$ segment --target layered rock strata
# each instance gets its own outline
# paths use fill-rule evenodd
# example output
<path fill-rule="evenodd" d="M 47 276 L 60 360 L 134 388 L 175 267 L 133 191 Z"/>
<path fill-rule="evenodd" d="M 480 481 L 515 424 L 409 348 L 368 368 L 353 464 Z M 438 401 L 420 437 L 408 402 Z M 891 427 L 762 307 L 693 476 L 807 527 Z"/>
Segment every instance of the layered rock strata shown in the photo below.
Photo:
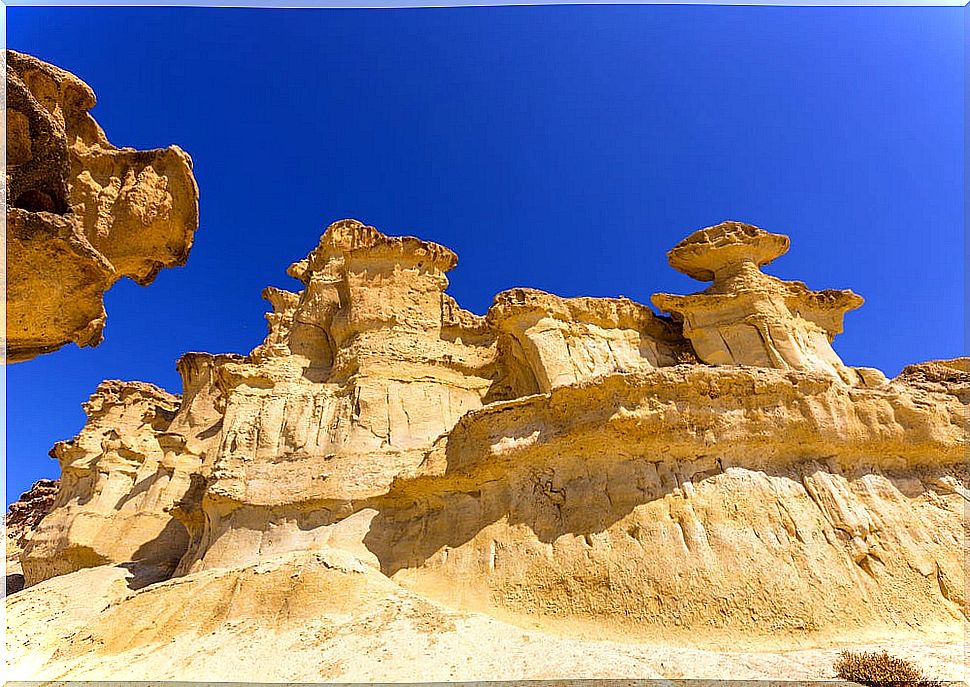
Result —
<path fill-rule="evenodd" d="M 7 300 L 6 345 L 8 362 L 24 361 L 73 342 L 81 346 L 96 346 L 101 340 L 106 317 L 102 294 L 124 275 L 143 285 L 150 284 L 161 269 L 185 264 L 198 223 L 198 193 L 189 156 L 178 147 L 141 151 L 113 146 L 88 111 L 96 104 L 93 91 L 74 75 L 30 56 L 6 50 L 7 90 Z"/>
<path fill-rule="evenodd" d="M 132 566 L 140 583 L 169 578 L 188 544 L 185 530 L 167 511 L 185 495 L 199 466 L 199 459 L 184 449 L 184 436 L 166 431 L 179 409 L 178 398 L 148 383 L 104 381 L 84 406 L 88 421 L 81 433 L 70 441 L 59 442 L 50 452 L 61 466 L 60 488 L 50 513 L 39 524 L 25 546 L 20 558 L 27 585 L 82 568 L 118 563 Z"/>
<path fill-rule="evenodd" d="M 762 273 L 760 268 L 788 251 L 789 239 L 740 222 L 725 222 L 694 233 L 675 246 L 668 255 L 671 266 L 693 278 L 714 283 L 708 289 L 690 296 L 655 294 L 652 301 L 660 310 L 674 314 L 683 324 L 683 330 L 701 360 L 712 365 L 743 365 L 800 370 L 817 370 L 838 377 L 851 384 L 857 383 L 861 376 L 845 367 L 831 346 L 832 339 L 842 331 L 844 313 L 862 305 L 863 299 L 849 290 L 811 291 L 803 282 L 786 282 Z"/>
<path fill-rule="evenodd" d="M 309 256 L 288 270 L 304 287 L 297 293 L 269 287 L 269 335 L 249 356 L 188 354 L 178 362 L 184 385 L 181 400 L 147 385 L 108 383 L 89 403 L 89 423 L 76 440 L 54 449 L 65 471 L 56 506 L 27 545 L 23 561 L 29 584 L 86 566 L 125 565 L 134 569 L 128 587 L 172 575 L 161 593 L 177 600 L 214 583 L 214 595 L 238 571 L 278 565 L 299 581 L 302 562 L 344 555 L 367 574 L 448 605 L 522 623 L 586 627 L 601 637 L 735 644 L 739 637 L 768 641 L 770 636 L 813 638 L 958 627 L 966 620 L 963 513 L 970 496 L 966 464 L 967 359 L 913 365 L 891 382 L 876 370 L 844 366 L 830 345 L 846 309 L 862 302 L 850 292 L 819 292 L 763 274 L 759 268 L 788 247 L 786 237 L 730 222 L 697 233 L 671 251 L 671 264 L 715 284 L 696 296 L 654 298 L 676 317 L 663 317 L 628 299 L 564 298 L 525 288 L 500 293 L 484 318 L 464 310 L 444 291 L 457 257 L 444 247 L 417 239 L 391 237 L 351 219 L 331 224 Z M 140 592 L 119 602 L 122 609 L 142 604 Z"/>
<path fill-rule="evenodd" d="M 6 561 L 6 593 L 10 594 L 24 588 L 24 578 L 21 567 L 20 560 L 23 548 L 43 517 L 49 513 L 53 506 L 59 487 L 58 480 L 42 479 L 34 483 L 28 491 L 21 494 L 20 498 L 9 506 L 4 519 Z"/>
<path fill-rule="evenodd" d="M 967 470 L 964 460 L 966 404 L 895 381 L 879 391 L 848 388 L 822 373 L 680 365 L 647 373 L 615 375 L 541 395 L 497 404 L 467 414 L 424 464 L 422 474 L 398 481 L 370 523 L 364 542 L 392 578 L 441 600 L 507 617 L 579 620 L 653 638 L 700 630 L 726 639 L 739 632 L 767 636 L 774 632 L 831 634 L 958 622 L 968 611 L 963 589 Z"/>
<path fill-rule="evenodd" d="M 488 323 L 509 338 L 506 359 L 510 365 L 517 361 L 528 372 L 530 393 L 547 393 L 556 387 L 571 384 L 605 374 L 648 370 L 680 363 L 697 361 L 679 326 L 672 322 L 658 317 L 647 307 L 628 299 L 588 298 L 565 299 L 533 289 L 514 289 L 497 295 L 487 315 Z"/>

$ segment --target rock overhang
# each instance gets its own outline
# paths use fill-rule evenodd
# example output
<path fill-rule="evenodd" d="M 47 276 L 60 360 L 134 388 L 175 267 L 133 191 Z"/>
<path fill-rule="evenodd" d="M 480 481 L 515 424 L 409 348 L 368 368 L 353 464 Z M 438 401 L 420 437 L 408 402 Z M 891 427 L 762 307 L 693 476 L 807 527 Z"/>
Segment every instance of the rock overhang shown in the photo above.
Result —
<path fill-rule="evenodd" d="M 93 91 L 76 76 L 28 55 L 6 51 L 7 82 L 7 248 L 8 252 L 6 362 L 25 361 L 73 342 L 82 347 L 99 345 L 106 318 L 102 294 L 125 275 L 141 285 L 150 284 L 161 269 L 185 264 L 198 226 L 198 192 L 189 155 L 177 147 L 141 151 L 113 146 L 88 111 L 96 104 Z"/>

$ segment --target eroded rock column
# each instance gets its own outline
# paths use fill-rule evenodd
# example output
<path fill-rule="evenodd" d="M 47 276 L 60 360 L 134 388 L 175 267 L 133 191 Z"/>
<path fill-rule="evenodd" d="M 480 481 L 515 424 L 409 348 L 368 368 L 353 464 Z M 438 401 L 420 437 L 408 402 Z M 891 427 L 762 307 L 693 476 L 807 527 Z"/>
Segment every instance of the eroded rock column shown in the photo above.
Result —
<path fill-rule="evenodd" d="M 79 435 L 70 441 L 59 442 L 50 452 L 61 463 L 60 485 L 51 511 L 43 518 L 24 546 L 21 561 L 27 585 L 83 568 L 109 564 L 130 564 L 135 580 L 142 583 L 168 578 L 184 553 L 189 539 L 185 529 L 167 511 L 185 495 L 191 484 L 191 474 L 199 470 L 199 458 L 181 450 L 184 441 L 167 431 L 179 407 L 179 398 L 147 383 L 108 381 L 102 383 L 84 406 L 89 421 Z"/>
<path fill-rule="evenodd" d="M 701 292 L 686 296 L 657 293 L 652 300 L 655 306 L 683 321 L 683 330 L 701 361 L 715 365 L 746 365 L 771 368 L 822 371 L 851 384 L 859 383 L 860 376 L 844 365 L 831 346 L 833 337 L 842 331 L 844 313 L 862 305 L 863 299 L 850 290 L 811 291 L 803 282 L 781 280 L 763 273 L 760 268 L 788 251 L 789 239 L 740 222 L 725 222 L 696 232 L 675 246 L 668 254 L 669 264 L 679 271 L 701 281 L 712 281 L 713 285 Z"/>
<path fill-rule="evenodd" d="M 179 571 L 251 562 L 275 553 L 318 547 L 335 535 L 331 526 L 356 510 L 354 503 L 384 493 L 394 478 L 421 463 L 425 451 L 469 410 L 481 407 L 501 372 L 497 359 L 496 338 L 481 318 L 460 308 L 444 291 L 458 256 L 445 247 L 411 237 L 391 237 L 352 219 L 331 224 L 309 256 L 291 266 L 288 273 L 304 284 L 300 293 L 270 287 L 263 294 L 273 305 L 267 339 L 246 359 L 219 364 L 214 372 L 227 400 L 218 447 L 203 463 L 202 530 Z"/>

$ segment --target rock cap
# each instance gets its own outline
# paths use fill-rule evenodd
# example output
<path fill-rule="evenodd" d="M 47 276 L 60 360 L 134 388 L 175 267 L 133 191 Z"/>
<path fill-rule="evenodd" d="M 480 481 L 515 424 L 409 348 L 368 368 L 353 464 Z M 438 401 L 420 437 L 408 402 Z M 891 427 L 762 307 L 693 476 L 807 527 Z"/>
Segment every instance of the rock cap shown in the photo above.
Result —
<path fill-rule="evenodd" d="M 377 259 L 385 258 L 420 267 L 436 268 L 442 272 L 447 272 L 457 265 L 457 255 L 449 249 L 437 243 L 422 240 L 412 236 L 388 236 L 374 227 L 354 219 L 343 219 L 330 224 L 321 237 L 319 245 L 303 260 L 290 266 L 288 274 L 307 284 L 309 274 L 322 270 L 331 259 L 341 256 L 356 257 L 362 256 Z"/>
<path fill-rule="evenodd" d="M 713 281 L 716 272 L 726 266 L 750 261 L 760 267 L 771 262 L 788 251 L 790 242 L 787 236 L 764 231 L 756 226 L 736 221 L 726 221 L 719 224 L 696 231 L 676 245 L 667 255 L 669 264 L 675 269 L 695 279 L 702 281 Z"/>

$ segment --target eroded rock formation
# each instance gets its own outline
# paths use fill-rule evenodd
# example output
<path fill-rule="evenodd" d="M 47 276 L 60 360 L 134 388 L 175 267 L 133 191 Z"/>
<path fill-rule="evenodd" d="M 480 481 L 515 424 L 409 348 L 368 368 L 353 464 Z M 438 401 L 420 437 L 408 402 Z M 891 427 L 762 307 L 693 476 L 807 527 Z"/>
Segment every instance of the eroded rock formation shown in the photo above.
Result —
<path fill-rule="evenodd" d="M 693 278 L 714 283 L 708 289 L 690 296 L 655 294 L 653 304 L 683 321 L 683 330 L 701 360 L 712 365 L 747 365 L 785 369 L 822 371 L 839 377 L 849 383 L 856 383 L 860 377 L 845 367 L 831 346 L 832 338 L 841 331 L 845 312 L 861 306 L 864 300 L 849 290 L 811 291 L 802 282 L 786 282 L 762 273 L 760 268 L 788 251 L 789 238 L 738 222 L 725 222 L 694 233 L 673 248 L 668 255 L 671 266 Z"/>
<path fill-rule="evenodd" d="M 179 408 L 178 398 L 152 385 L 144 383 L 104 381 L 84 406 L 89 422 L 74 440 L 59 442 L 50 453 L 61 465 L 60 488 L 51 513 L 41 521 L 25 546 L 20 559 L 27 584 L 87 567 L 120 562 L 133 566 L 140 581 L 155 581 L 169 577 L 187 546 L 187 532 L 166 512 L 185 495 L 198 468 L 199 459 L 183 449 L 183 437 L 165 432 Z"/>
<path fill-rule="evenodd" d="M 152 645 L 152 670 L 185 677 L 198 666 L 172 649 L 199 628 L 224 638 L 238 637 L 237 622 L 309 650 L 294 634 L 319 610 L 344 637 L 377 623 L 376 646 L 394 647 L 395 630 L 414 632 L 424 602 L 436 642 L 467 642 L 496 618 L 548 629 L 581 627 L 601 638 L 737 647 L 737 642 L 816 641 L 956 629 L 966 620 L 963 513 L 970 495 L 966 464 L 967 359 L 913 365 L 891 382 L 876 370 L 844 366 L 830 345 L 846 310 L 862 302 L 850 292 L 818 292 L 762 274 L 760 267 L 788 248 L 786 237 L 730 222 L 696 233 L 671 252 L 672 265 L 715 284 L 695 297 L 658 296 L 654 302 L 677 316 L 664 317 L 628 299 L 564 298 L 525 288 L 500 293 L 484 318 L 464 310 L 444 291 L 457 257 L 446 248 L 414 238 L 394 238 L 353 220 L 331 224 L 309 256 L 288 270 L 304 285 L 298 293 L 269 287 L 268 336 L 247 356 L 188 353 L 177 364 L 184 380 L 181 400 L 146 384 L 105 382 L 88 404 L 89 423 L 77 438 L 54 448 L 64 471 L 57 503 L 28 543 L 23 557 L 29 588 L 13 597 L 60 593 L 56 576 L 69 572 L 105 587 L 111 611 L 70 609 L 80 626 L 70 646 L 48 643 L 49 656 L 17 644 L 14 651 L 54 674 L 111 659 L 119 667 Z M 327 678 L 393 678 L 393 674 L 328 662 Z M 154 608 L 186 609 L 149 626 L 141 620 Z M 246 663 L 225 641 L 225 656 Z M 107 571 L 124 565 L 127 581 Z M 122 637 L 111 627 L 140 627 Z M 521 676 L 541 674 L 523 662 Z M 485 655 L 503 653 L 486 641 Z"/>
<path fill-rule="evenodd" d="M 10 594 L 23 588 L 25 584 L 20 561 L 22 551 L 29 537 L 33 534 L 42 518 L 48 514 L 53 506 L 59 486 L 58 480 L 42 479 L 34 483 L 28 491 L 23 493 L 18 500 L 10 505 L 4 519 L 4 526 L 6 538 L 6 593 Z"/>
<path fill-rule="evenodd" d="M 7 90 L 7 309 L 6 332 L 7 361 L 23 361 L 75 341 L 80 347 L 100 344 L 105 317 L 102 294 L 124 275 L 147 286 L 162 268 L 185 264 L 198 223 L 198 193 L 189 156 L 177 147 L 143 151 L 113 147 L 88 111 L 96 104 L 93 91 L 74 75 L 30 56 L 6 50 Z"/>
<path fill-rule="evenodd" d="M 696 360 L 679 327 L 670 321 L 658 317 L 647 307 L 628 299 L 582 298 L 566 299 L 532 289 L 515 289 L 498 294 L 488 313 L 488 320 L 496 330 L 510 336 L 508 362 L 516 360 L 535 382 L 528 388 L 531 393 L 547 393 L 556 387 L 571 384 L 605 374 L 646 370 Z"/>
<path fill-rule="evenodd" d="M 844 632 L 894 624 L 930 624 L 957 619 L 968 610 L 963 594 L 964 508 L 968 475 L 963 459 L 965 406 L 895 382 L 880 392 L 848 388 L 823 374 L 761 369 L 680 366 L 651 372 L 609 376 L 593 383 L 563 387 L 543 395 L 493 405 L 465 415 L 413 479 L 399 481 L 370 524 L 364 543 L 394 579 L 454 604 L 510 615 L 577 619 L 671 637 L 683 630 L 707 633 Z"/>

